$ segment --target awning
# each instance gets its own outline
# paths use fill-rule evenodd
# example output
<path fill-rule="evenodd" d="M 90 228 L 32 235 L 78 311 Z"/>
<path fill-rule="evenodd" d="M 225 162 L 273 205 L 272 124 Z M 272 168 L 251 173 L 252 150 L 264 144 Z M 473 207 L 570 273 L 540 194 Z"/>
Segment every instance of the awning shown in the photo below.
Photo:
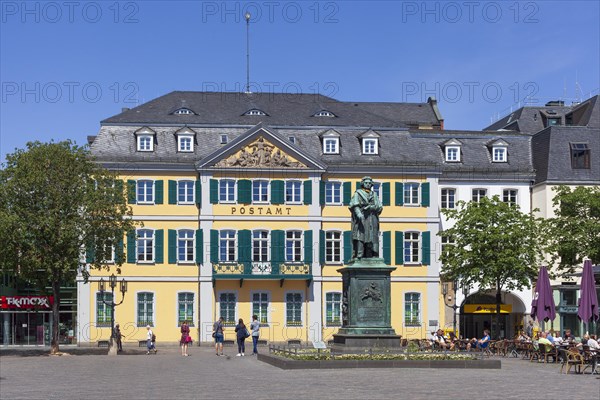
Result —
<path fill-rule="evenodd" d="M 463 310 L 464 313 L 469 314 L 489 314 L 496 313 L 496 304 L 465 304 Z M 512 311 L 512 304 L 500 304 L 500 314 L 510 314 Z"/>

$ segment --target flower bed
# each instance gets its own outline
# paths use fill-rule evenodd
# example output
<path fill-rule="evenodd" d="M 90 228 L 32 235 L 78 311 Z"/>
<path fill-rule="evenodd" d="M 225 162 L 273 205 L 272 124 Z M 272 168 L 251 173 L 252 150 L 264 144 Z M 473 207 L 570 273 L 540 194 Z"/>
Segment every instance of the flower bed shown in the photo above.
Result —
<path fill-rule="evenodd" d="M 271 354 L 293 360 L 383 360 L 477 360 L 476 356 L 472 354 L 438 353 L 396 353 L 386 352 L 382 353 L 342 354 L 333 354 L 327 350 L 319 352 L 311 349 L 307 349 L 300 352 L 293 352 L 285 350 L 273 350 Z"/>

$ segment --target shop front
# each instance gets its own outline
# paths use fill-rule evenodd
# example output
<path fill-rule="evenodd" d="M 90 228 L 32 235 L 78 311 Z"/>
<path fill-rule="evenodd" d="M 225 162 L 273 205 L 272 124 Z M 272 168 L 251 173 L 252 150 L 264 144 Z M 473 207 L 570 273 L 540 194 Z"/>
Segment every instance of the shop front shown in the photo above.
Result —
<path fill-rule="evenodd" d="M 495 296 L 483 293 L 477 293 L 468 297 L 461 308 L 460 323 L 460 331 L 464 338 L 481 338 L 485 329 L 489 330 L 493 335 L 496 331 L 499 338 L 513 338 L 522 327 L 525 308 L 522 301 L 515 295 L 511 293 L 503 293 L 499 316 L 496 320 L 496 311 Z"/>

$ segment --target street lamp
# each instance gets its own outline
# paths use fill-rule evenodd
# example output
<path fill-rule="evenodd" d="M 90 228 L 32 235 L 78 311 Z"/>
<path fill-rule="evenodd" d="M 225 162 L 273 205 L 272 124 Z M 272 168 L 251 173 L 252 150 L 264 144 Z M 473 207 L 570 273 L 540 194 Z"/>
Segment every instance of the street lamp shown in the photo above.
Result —
<path fill-rule="evenodd" d="M 119 303 L 115 303 L 114 291 L 117 285 L 117 277 L 112 273 L 108 280 L 108 284 L 110 287 L 112 295 L 110 302 L 106 301 L 104 296 L 105 288 L 105 282 L 102 277 L 99 282 L 99 286 L 100 296 L 104 304 L 109 306 L 111 310 L 111 334 L 109 344 L 109 355 L 117 355 L 117 350 L 114 341 L 115 337 L 114 320 L 114 313 L 115 307 L 121 304 L 124 300 L 125 293 L 127 292 L 127 283 L 123 277 L 119 285 L 119 289 L 122 294 L 122 298 Z"/>
<path fill-rule="evenodd" d="M 457 334 L 456 319 L 456 310 L 461 307 L 456 303 L 456 299 L 457 285 L 458 284 L 457 280 L 452 280 L 452 288 L 454 295 L 452 296 L 448 296 L 449 291 L 449 287 L 450 282 L 444 282 L 442 286 L 442 291 L 444 299 L 444 302 L 447 307 L 451 307 L 453 311 L 453 328 L 454 334 Z M 454 302 L 451 304 L 447 304 L 451 300 Z"/>

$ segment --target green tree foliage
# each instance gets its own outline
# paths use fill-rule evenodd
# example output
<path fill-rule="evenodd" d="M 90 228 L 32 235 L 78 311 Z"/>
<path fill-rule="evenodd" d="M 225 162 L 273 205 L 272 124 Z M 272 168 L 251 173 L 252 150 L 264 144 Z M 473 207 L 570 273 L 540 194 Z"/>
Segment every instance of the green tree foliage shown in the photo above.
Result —
<path fill-rule="evenodd" d="M 27 143 L 27 150 L 19 150 L 7 156 L 7 160 L 0 172 L 0 267 L 3 272 L 35 285 L 43 292 L 50 293 L 54 296 L 52 338 L 52 353 L 59 352 L 58 335 L 60 288 L 61 284 L 73 284 L 79 272 L 86 280 L 89 275 L 86 265 L 85 249 L 96 256 L 87 260 L 93 268 L 109 269 L 109 265 L 100 261 L 113 259 L 111 252 L 114 247 L 118 253 L 114 260 L 117 274 L 123 261 L 123 238 L 126 232 L 134 228 L 131 209 L 127 205 L 122 182 L 116 179 L 114 174 L 105 170 L 91 160 L 87 150 L 66 140 L 59 143 Z"/>
<path fill-rule="evenodd" d="M 500 316 L 501 290 L 519 290 L 530 287 L 538 272 L 537 260 L 541 260 L 544 241 L 542 221 L 520 211 L 517 205 L 503 202 L 496 196 L 491 199 L 485 197 L 479 202 L 458 202 L 456 209 L 445 209 L 441 212 L 455 224 L 438 235 L 448 237 L 454 245 L 445 247 L 440 256 L 443 278 L 447 280 L 456 280 L 461 287 L 478 285 L 480 290 L 494 290 L 496 294 L 496 319 Z M 497 333 L 491 333 L 497 338 Z"/>
<path fill-rule="evenodd" d="M 567 274 L 573 273 L 577 267 L 581 266 L 585 257 L 589 257 L 593 264 L 600 264 L 600 186 L 580 186 L 574 189 L 567 186 L 559 186 L 555 188 L 556 194 L 553 200 L 555 218 L 549 218 L 550 243 L 549 248 L 553 263 L 558 262 L 558 271 Z"/>

